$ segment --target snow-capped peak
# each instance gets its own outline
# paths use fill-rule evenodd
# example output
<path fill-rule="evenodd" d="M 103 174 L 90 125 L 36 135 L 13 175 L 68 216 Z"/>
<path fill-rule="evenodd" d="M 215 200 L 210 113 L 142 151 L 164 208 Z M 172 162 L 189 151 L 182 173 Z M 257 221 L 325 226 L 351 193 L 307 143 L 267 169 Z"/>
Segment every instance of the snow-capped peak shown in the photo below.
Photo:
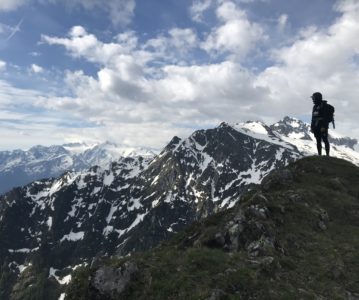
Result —
<path fill-rule="evenodd" d="M 87 152 L 91 152 L 95 153 L 106 152 L 107 156 L 113 158 L 110 160 L 115 160 L 121 157 L 131 157 L 142 156 L 147 157 L 156 155 L 156 150 L 148 148 L 138 147 L 134 147 L 118 144 L 111 142 L 107 141 L 103 143 L 95 143 L 91 144 L 85 143 L 75 143 L 67 144 L 63 145 L 64 148 L 73 154 L 79 154 Z"/>
<path fill-rule="evenodd" d="M 232 128 L 244 130 L 255 134 L 264 135 L 268 135 L 269 131 L 268 130 L 269 128 L 263 122 L 259 121 L 246 121 L 248 122 L 241 123 L 237 123 L 231 126 L 234 127 Z"/>
<path fill-rule="evenodd" d="M 302 121 L 296 118 L 286 116 L 286 117 L 282 118 L 284 119 L 278 122 L 273 125 L 274 127 L 278 127 L 283 124 L 284 124 L 290 127 L 295 128 L 299 128 L 306 124 Z"/>
<path fill-rule="evenodd" d="M 284 147 L 291 150 L 295 150 L 295 147 L 289 143 L 288 143 L 279 136 L 274 133 L 271 128 L 267 126 L 267 125 L 260 121 L 250 121 L 243 123 L 237 123 L 232 125 L 226 124 L 239 132 L 254 138 L 258 140 L 261 140 Z"/>
<path fill-rule="evenodd" d="M 72 154 L 79 154 L 84 152 L 87 150 L 94 148 L 99 143 L 91 143 L 93 144 L 85 143 L 70 143 L 62 145 L 64 148 Z"/>

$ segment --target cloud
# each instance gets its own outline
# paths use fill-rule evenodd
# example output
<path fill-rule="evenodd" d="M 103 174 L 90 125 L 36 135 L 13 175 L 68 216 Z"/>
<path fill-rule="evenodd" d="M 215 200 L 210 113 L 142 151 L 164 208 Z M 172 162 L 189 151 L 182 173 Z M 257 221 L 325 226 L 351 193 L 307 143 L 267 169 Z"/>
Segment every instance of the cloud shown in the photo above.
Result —
<path fill-rule="evenodd" d="M 0 60 L 0 71 L 2 71 L 6 70 L 6 65 L 7 65 L 5 61 Z"/>
<path fill-rule="evenodd" d="M 31 66 L 31 70 L 32 72 L 37 74 L 40 73 L 44 72 L 44 69 L 42 67 L 35 64 L 32 64 Z"/>
<path fill-rule="evenodd" d="M 286 27 L 288 22 L 288 15 L 286 14 L 282 14 L 278 19 L 278 27 L 279 31 L 283 31 Z"/>
<path fill-rule="evenodd" d="M 228 53 L 242 59 L 253 49 L 258 42 L 264 40 L 266 37 L 263 29 L 258 23 L 250 22 L 245 11 L 241 10 L 233 1 L 224 1 L 217 7 L 216 14 L 222 24 L 213 30 L 202 44 L 202 48 L 212 55 L 215 55 Z"/>
<path fill-rule="evenodd" d="M 66 4 L 69 6 L 81 6 L 86 9 L 94 11 L 99 10 L 103 10 L 109 14 L 113 24 L 116 26 L 123 26 L 127 25 L 131 23 L 134 12 L 136 5 L 135 0 L 116 0 L 112 1 L 102 0 L 66 0 Z"/>
<path fill-rule="evenodd" d="M 9 143 L 9 140 L 13 141 L 17 139 L 19 140 L 13 144 L 12 148 L 16 145 L 23 142 L 19 138 L 20 132 L 26 132 L 29 141 L 42 132 L 42 137 L 49 137 L 49 140 L 54 140 L 55 129 L 58 128 L 58 124 L 64 123 L 67 117 L 60 111 L 55 112 L 47 111 L 37 104 L 40 100 L 49 97 L 35 90 L 20 88 L 15 87 L 4 80 L 0 80 L 0 124 L 2 129 L 0 133 L 1 145 L 5 143 Z M 12 138 L 8 138 L 8 134 L 9 132 L 13 133 Z M 3 137 L 7 135 L 7 139 Z M 49 132 L 50 129 L 54 131 Z"/>
<path fill-rule="evenodd" d="M 83 28 L 73 27 L 66 38 L 43 36 L 43 41 L 50 44 L 63 46 L 71 56 L 99 64 L 99 69 L 96 77 L 88 76 L 81 71 L 67 72 L 66 79 L 67 86 L 72 90 L 73 97 L 44 98 L 37 105 L 53 111 L 61 111 L 108 128 L 120 128 L 116 131 L 109 130 L 107 135 L 112 134 L 111 140 L 125 140 L 138 144 L 146 140 L 151 146 L 160 147 L 175 134 L 180 135 L 191 131 L 191 127 L 206 124 L 217 125 L 223 120 L 238 120 L 239 115 L 248 116 L 253 99 L 262 100 L 266 94 L 265 89 L 254 87 L 253 75 L 235 63 L 227 61 L 219 63 L 201 65 L 186 63 L 182 65 L 173 63 L 178 61 L 182 53 L 192 48 L 198 49 L 200 42 L 195 32 L 187 28 L 172 28 L 166 33 L 139 45 L 135 32 L 125 32 L 115 37 L 114 41 L 107 43 L 102 42 Z M 238 98 L 247 109 L 236 110 L 232 108 L 240 105 Z M 127 131 L 134 132 L 137 127 L 138 134 L 128 135 Z"/>
<path fill-rule="evenodd" d="M 0 11 L 10 11 L 14 10 L 23 5 L 27 3 L 29 1 L 27 0 L 1 0 L 0 3 Z"/>
<path fill-rule="evenodd" d="M 0 0 L 0 11 L 10 11 L 15 10 L 22 6 L 26 5 L 30 5 L 32 3 L 40 3 L 44 5 L 59 3 L 73 8 L 80 7 L 89 11 L 93 11 L 95 12 L 99 10 L 103 11 L 109 14 L 111 20 L 114 26 L 125 26 L 131 23 L 133 17 L 136 4 L 135 0 L 115 0 L 111 1 L 103 0 Z"/>
<path fill-rule="evenodd" d="M 355 0 L 340 0 L 336 2 L 335 6 L 334 6 L 337 11 L 345 13 L 350 13 L 355 11 L 359 9 L 359 2 Z"/>
<path fill-rule="evenodd" d="M 72 37 L 76 38 L 77 37 L 82 37 L 88 34 L 87 33 L 87 32 L 85 28 L 81 26 L 75 26 L 73 27 L 72 27 L 69 33 L 69 36 Z"/>
<path fill-rule="evenodd" d="M 169 35 L 171 36 L 170 43 L 173 47 L 182 51 L 185 51 L 187 47 L 192 47 L 192 48 L 197 46 L 197 38 L 196 34 L 193 29 L 187 28 L 183 29 L 179 28 L 174 28 L 169 31 Z"/>
<path fill-rule="evenodd" d="M 136 42 L 137 38 L 134 39 L 134 33 L 131 31 L 123 33 L 117 36 L 117 42 L 105 43 L 99 41 L 95 35 L 87 33 L 86 29 L 80 26 L 74 26 L 69 32 L 68 37 L 64 38 L 53 37 L 45 35 L 42 35 L 42 41 L 51 45 L 60 45 L 65 47 L 74 58 L 84 58 L 90 62 L 99 63 L 102 65 L 115 64 L 119 60 L 121 55 L 129 55 L 133 49 L 137 44 Z"/>
<path fill-rule="evenodd" d="M 190 8 L 190 14 L 193 20 L 197 22 L 202 22 L 203 20 L 203 13 L 210 8 L 211 4 L 212 4 L 212 0 L 195 0 L 192 4 Z"/>

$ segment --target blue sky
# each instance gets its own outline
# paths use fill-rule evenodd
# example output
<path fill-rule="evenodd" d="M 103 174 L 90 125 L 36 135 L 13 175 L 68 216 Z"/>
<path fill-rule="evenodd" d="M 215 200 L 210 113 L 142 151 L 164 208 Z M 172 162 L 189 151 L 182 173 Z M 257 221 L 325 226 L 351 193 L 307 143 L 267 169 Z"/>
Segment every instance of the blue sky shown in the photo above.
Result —
<path fill-rule="evenodd" d="M 99 142 L 107 140 L 131 146 L 163 147 L 174 135 L 185 137 L 195 129 L 213 127 L 224 121 L 232 123 L 257 119 L 271 124 L 287 115 L 309 120 L 311 109 L 310 94 L 319 90 L 336 108 L 338 133 L 358 138 L 359 132 L 357 124 L 359 84 L 358 60 L 359 48 L 359 3 L 354 0 L 188 0 L 181 1 L 169 0 L 0 0 L 0 150 L 31 147 L 36 144 L 46 145 L 80 141 Z"/>

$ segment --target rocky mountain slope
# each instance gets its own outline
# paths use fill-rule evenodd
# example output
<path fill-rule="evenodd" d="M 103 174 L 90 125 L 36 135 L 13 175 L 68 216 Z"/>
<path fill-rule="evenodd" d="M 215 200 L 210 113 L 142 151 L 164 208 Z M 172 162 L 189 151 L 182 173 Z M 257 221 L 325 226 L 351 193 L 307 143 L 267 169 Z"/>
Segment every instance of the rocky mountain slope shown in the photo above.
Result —
<path fill-rule="evenodd" d="M 21 188 L 14 189 L 0 198 L 0 248 L 0 287 L 1 299 L 57 299 L 65 290 L 72 277 L 73 271 L 82 266 L 93 263 L 94 258 L 115 255 L 125 255 L 152 248 L 192 223 L 215 213 L 234 207 L 244 193 L 259 183 L 271 171 L 296 160 L 304 155 L 301 147 L 313 142 L 300 135 L 293 135 L 300 125 L 304 131 L 308 129 L 305 124 L 295 119 L 287 118 L 271 127 L 260 122 L 250 122 L 231 125 L 224 123 L 213 129 L 196 131 L 189 137 L 182 140 L 176 136 L 156 157 L 146 156 L 122 157 L 106 167 L 93 167 L 87 171 L 66 173 L 60 177 L 37 181 Z M 333 154 L 344 155 L 355 162 L 358 154 L 347 146 L 354 140 L 347 138 L 333 146 Z M 40 291 L 48 296 L 35 296 Z M 20 293 L 27 286 L 27 294 Z"/>
<path fill-rule="evenodd" d="M 67 171 L 73 170 L 78 171 L 83 171 L 88 169 L 93 166 L 107 166 L 110 162 L 115 161 L 122 157 L 129 157 L 142 156 L 146 157 L 155 155 L 155 153 L 149 149 L 135 148 L 130 148 L 107 142 L 108 143 L 90 145 L 77 143 L 46 147 L 42 146 L 35 146 L 26 151 L 21 150 L 7 151 L 0 151 L 0 195 L 18 186 L 22 186 L 36 180 L 53 177 L 57 177 Z"/>
<path fill-rule="evenodd" d="M 359 168 L 343 160 L 324 157 L 309 157 L 290 164 L 287 168 L 274 171 L 264 179 L 261 185 L 244 196 L 241 201 L 232 208 L 195 223 L 183 232 L 149 252 L 139 253 L 129 257 L 113 257 L 77 270 L 71 284 L 63 294 L 68 300 L 95 299 L 189 299 L 359 299 L 359 186 Z"/>

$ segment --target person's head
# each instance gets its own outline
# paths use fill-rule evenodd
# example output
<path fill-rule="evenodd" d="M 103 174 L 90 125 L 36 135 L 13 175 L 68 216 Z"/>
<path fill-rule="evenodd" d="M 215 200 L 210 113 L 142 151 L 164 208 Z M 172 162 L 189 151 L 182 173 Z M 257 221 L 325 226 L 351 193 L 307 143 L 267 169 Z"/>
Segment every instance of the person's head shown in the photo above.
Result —
<path fill-rule="evenodd" d="M 312 99 L 314 104 L 316 104 L 316 105 L 321 103 L 323 99 L 322 96 L 323 95 L 319 92 L 315 92 L 311 97 Z"/>

